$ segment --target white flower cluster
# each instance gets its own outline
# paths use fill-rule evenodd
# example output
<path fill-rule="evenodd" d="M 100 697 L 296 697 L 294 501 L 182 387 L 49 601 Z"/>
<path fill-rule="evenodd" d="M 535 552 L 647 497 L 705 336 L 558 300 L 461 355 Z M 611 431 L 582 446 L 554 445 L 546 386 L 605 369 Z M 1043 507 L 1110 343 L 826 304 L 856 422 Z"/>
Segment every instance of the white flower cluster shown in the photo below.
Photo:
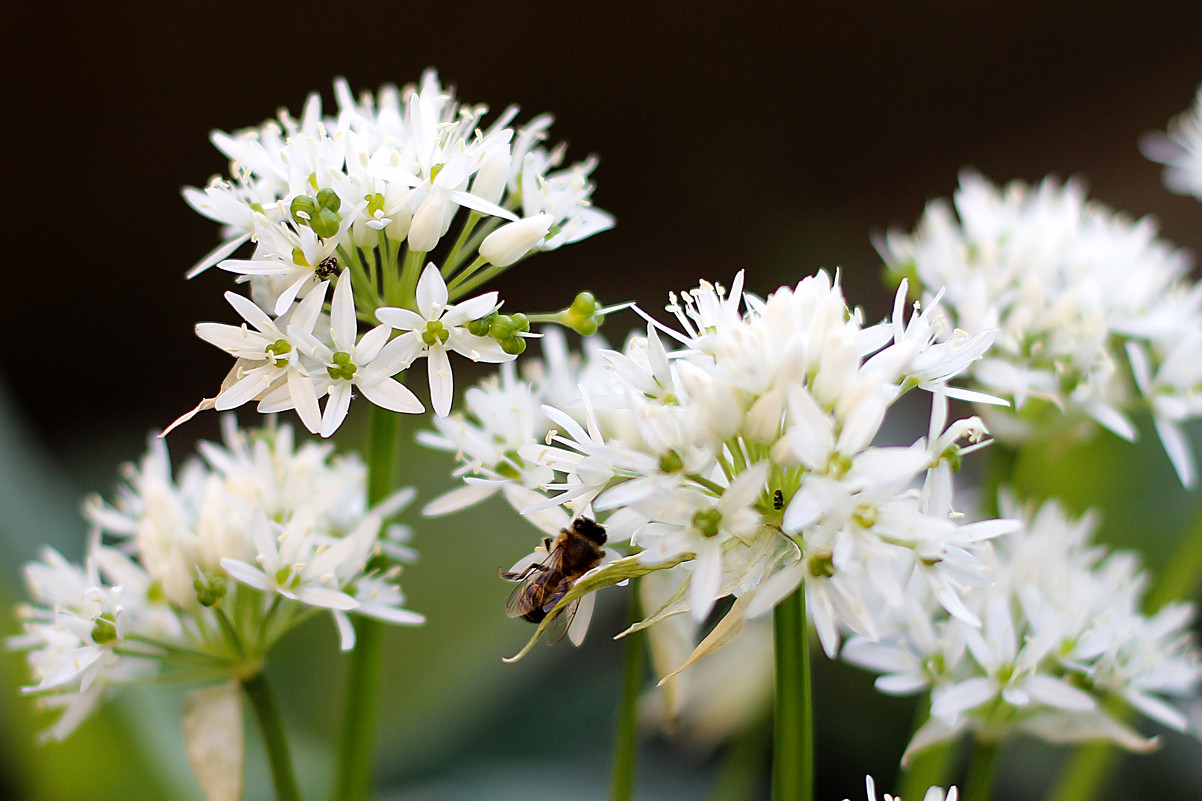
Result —
<path fill-rule="evenodd" d="M 999 441 L 1021 442 L 1096 422 L 1129 441 L 1137 433 L 1128 413 L 1148 408 L 1166 451 L 1183 484 L 1192 485 L 1196 472 L 1195 461 L 1180 424 L 1202 413 L 1202 308 L 1202 288 L 1187 281 L 1191 262 L 1185 253 L 1158 239 L 1155 223 L 1148 219 L 1133 222 L 1086 198 L 1080 185 L 1046 180 L 1034 188 L 1018 182 L 999 189 L 975 174 L 965 174 L 951 206 L 942 200 L 929 205 L 913 236 L 892 231 L 878 247 L 893 275 L 917 281 L 925 297 L 938 296 L 953 325 L 970 333 L 998 329 L 997 343 L 987 356 L 969 368 L 972 381 L 984 391 L 1013 401 L 1011 409 L 993 408 L 985 420 Z"/>
<path fill-rule="evenodd" d="M 488 127 L 481 127 L 486 107 L 461 107 L 430 71 L 417 87 L 388 87 L 355 100 L 344 81 L 336 81 L 337 115 L 323 116 L 320 95 L 311 94 L 299 121 L 281 110 L 278 120 L 231 134 L 215 132 L 211 140 L 231 161 L 230 178 L 214 178 L 204 190 L 185 188 L 184 197 L 196 211 L 226 226 L 226 241 L 196 264 L 192 276 L 215 264 L 250 284 L 250 298 L 227 292 L 227 299 L 246 322 L 239 326 L 200 324 L 197 335 L 238 359 L 217 396 L 202 402 L 188 417 L 203 408 L 231 409 L 255 399 L 263 413 L 295 408 L 308 430 L 328 437 L 344 420 L 353 387 L 378 406 L 406 414 L 423 411 L 421 402 L 391 377 L 427 357 L 434 411 L 445 416 L 452 400 L 448 349 L 478 361 L 504 361 L 523 351 L 527 320 L 499 315 L 496 292 L 458 303 L 466 294 L 536 251 L 553 249 L 610 227 L 613 219 L 590 205 L 594 159 L 563 167 L 565 147 L 542 146 L 551 118 L 544 114 L 517 130 L 508 126 L 518 111 L 511 107 Z M 462 225 L 452 245 L 441 246 L 457 215 Z M 250 259 L 229 258 L 247 241 L 256 245 Z M 372 325 L 382 323 L 359 336 L 359 322 Z M 439 267 L 427 256 L 440 249 Z"/>
<path fill-rule="evenodd" d="M 900 590 L 912 573 L 924 575 L 953 611 L 964 612 L 957 599 L 960 587 L 989 581 L 983 566 L 972 554 L 974 542 L 1009 530 L 1005 520 L 959 526 L 951 509 L 949 474 L 962 453 L 958 440 L 979 441 L 985 431 L 974 418 L 946 425 L 946 382 L 987 349 L 992 333 L 969 337 L 935 330 L 929 310 L 905 320 L 901 292 L 893 321 L 865 328 L 825 272 L 761 299 L 743 295 L 741 273 L 730 294 L 706 283 L 671 306 L 681 330 L 651 323 L 645 337 L 632 337 L 623 352 L 600 351 L 589 362 L 604 358 L 609 377 L 583 379 L 574 392 L 554 381 L 531 392 L 495 384 L 470 420 L 440 424 L 442 446 L 458 448 L 473 475 L 456 499 L 468 503 L 502 486 L 524 514 L 537 516 L 559 507 L 603 520 L 612 542 L 629 540 L 642 564 L 667 567 L 682 562 L 679 590 L 648 622 L 686 611 L 703 621 L 721 596 L 738 595 L 727 626 L 768 610 L 803 583 L 823 645 L 832 655 L 838 647 L 840 623 L 866 634 L 875 633 L 878 611 L 865 602 L 868 586 Z M 873 445 L 889 408 L 906 390 L 920 386 L 932 389 L 936 400 L 930 435 L 905 448 Z M 563 398 L 544 402 L 539 419 L 532 404 L 553 390 Z M 660 335 L 676 339 L 681 348 L 669 353 Z M 546 442 L 533 440 L 549 425 Z"/>
<path fill-rule="evenodd" d="M 1146 576 L 1139 573 L 1133 552 L 1110 552 L 1089 542 L 1096 524 L 1090 515 L 1073 521 L 1051 500 L 1035 512 L 1003 497 L 1003 513 L 1024 519 L 1023 529 L 994 541 L 988 562 L 995 578 L 992 586 L 966 590 L 961 599 L 984 623 L 979 629 L 940 611 L 929 591 L 917 585 L 909 587 L 908 602 L 880 632 L 879 642 L 853 636 L 843 648 L 844 659 L 882 674 L 875 683 L 882 692 L 904 695 L 930 689 L 931 717 L 915 734 L 906 756 L 969 729 L 990 740 L 1019 730 L 1054 742 L 1104 738 L 1136 751 L 1153 745 L 1113 716 L 1107 700 L 1115 698 L 1171 729 L 1185 730 L 1187 718 L 1164 698 L 1193 696 L 1202 673 L 1202 662 L 1188 630 L 1194 613 L 1191 604 L 1173 603 L 1148 616 L 1140 610 Z"/>
<path fill-rule="evenodd" d="M 1202 200 L 1202 87 L 1198 88 L 1193 107 L 1179 115 L 1170 122 L 1167 133 L 1146 135 L 1141 141 L 1141 149 L 1148 158 L 1166 165 L 1164 180 L 1169 189 L 1179 194 L 1190 194 Z"/>
<path fill-rule="evenodd" d="M 50 549 L 25 569 L 32 603 L 22 608 L 25 632 L 10 640 L 10 647 L 27 650 L 36 683 L 25 690 L 65 710 L 50 734 L 59 740 L 76 727 L 115 686 L 155 676 L 166 667 L 191 668 L 196 679 L 251 675 L 283 634 L 318 610 L 331 612 L 346 650 L 354 646 L 354 632 L 348 612 L 400 624 L 421 624 L 424 617 L 407 609 L 397 580 L 402 562 L 412 559 L 405 528 L 384 524 L 413 497 L 406 489 L 369 509 L 366 499 L 366 468 L 356 457 L 332 457 L 331 447 L 310 443 L 295 447 L 290 427 L 240 432 L 227 417 L 224 446 L 209 443 L 173 477 L 165 444 L 154 437 L 140 465 L 129 467 L 127 481 L 112 506 L 94 498 L 84 508 L 94 530 L 81 568 Z"/>

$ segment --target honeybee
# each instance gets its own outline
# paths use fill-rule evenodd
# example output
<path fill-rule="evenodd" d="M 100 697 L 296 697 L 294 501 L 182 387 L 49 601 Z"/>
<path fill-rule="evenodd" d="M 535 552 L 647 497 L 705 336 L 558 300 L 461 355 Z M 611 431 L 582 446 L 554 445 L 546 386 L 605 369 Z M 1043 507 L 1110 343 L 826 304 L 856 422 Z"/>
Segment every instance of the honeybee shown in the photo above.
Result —
<path fill-rule="evenodd" d="M 506 612 L 509 617 L 519 617 L 536 624 L 544 620 L 549 612 L 567 593 L 579 578 L 600 563 L 607 537 L 604 527 L 589 518 L 581 517 L 573 520 L 570 528 L 564 528 L 555 538 L 545 537 L 543 543 L 546 554 L 544 558 L 512 572 L 497 570 L 501 577 L 509 581 L 520 582 L 510 595 L 506 605 Z M 551 645 L 562 639 L 574 618 L 579 600 L 564 609 L 548 625 L 547 640 Z"/>

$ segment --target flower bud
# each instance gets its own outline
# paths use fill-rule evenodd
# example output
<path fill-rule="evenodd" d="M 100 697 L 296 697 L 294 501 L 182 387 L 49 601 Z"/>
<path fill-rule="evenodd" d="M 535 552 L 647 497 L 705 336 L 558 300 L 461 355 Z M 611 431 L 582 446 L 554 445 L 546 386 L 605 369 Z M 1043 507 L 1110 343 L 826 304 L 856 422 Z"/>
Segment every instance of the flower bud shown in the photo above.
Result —
<path fill-rule="evenodd" d="M 542 213 L 506 224 L 488 235 L 481 244 L 479 251 L 481 257 L 498 267 L 506 267 L 528 254 L 530 250 L 545 238 L 550 228 L 552 219 L 550 214 Z"/>
<path fill-rule="evenodd" d="M 443 204 L 442 200 L 431 195 L 426 198 L 418 208 L 413 217 L 408 233 L 408 245 L 410 250 L 414 252 L 426 253 L 434 249 L 443 233 Z"/>

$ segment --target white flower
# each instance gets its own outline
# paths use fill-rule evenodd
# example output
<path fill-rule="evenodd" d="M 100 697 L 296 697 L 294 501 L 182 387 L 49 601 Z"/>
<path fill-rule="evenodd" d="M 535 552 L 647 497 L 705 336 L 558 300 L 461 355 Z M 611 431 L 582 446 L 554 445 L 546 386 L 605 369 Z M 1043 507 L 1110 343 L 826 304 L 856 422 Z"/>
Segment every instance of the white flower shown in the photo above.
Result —
<path fill-rule="evenodd" d="M 354 283 L 354 326 L 336 325 L 338 343 L 307 326 L 304 359 L 289 358 L 289 370 L 277 356 L 236 363 L 218 398 L 207 398 L 169 427 L 168 431 L 207 408 L 232 408 L 232 400 L 260 399 L 260 412 L 296 408 L 308 430 L 330 435 L 344 417 L 352 386 L 384 409 L 417 412 L 416 402 L 399 383 L 380 378 L 388 364 L 402 370 L 414 357 L 427 356 L 433 405 L 438 416 L 448 415 L 453 389 L 448 350 L 488 362 L 507 361 L 524 346 L 524 326 L 507 337 L 474 336 L 463 327 L 500 307 L 495 292 L 449 306 L 534 251 L 552 249 L 612 226 L 610 216 L 591 207 L 589 175 L 597 159 L 563 167 L 565 147 L 543 147 L 551 119 L 546 114 L 515 130 L 516 107 L 510 107 L 485 126 L 486 106 L 462 106 L 429 69 L 417 85 L 354 96 L 344 80 L 335 81 L 336 115 L 323 114 L 320 95 L 309 95 L 299 119 L 284 111 L 262 125 L 231 133 L 214 132 L 212 143 L 231 160 L 229 176 L 213 179 L 205 189 L 185 188 L 184 197 L 198 212 L 224 226 L 224 240 L 192 269 L 190 277 L 215 264 L 249 286 L 251 300 L 263 313 L 238 309 L 261 334 L 292 347 L 288 325 L 299 324 L 296 308 L 341 274 Z M 399 344 L 381 342 L 387 332 L 367 331 L 359 338 L 357 321 L 378 320 L 402 331 Z M 442 245 L 444 238 L 453 241 L 438 260 L 442 271 L 418 275 L 426 254 Z M 250 258 L 235 253 L 248 241 L 256 243 Z M 456 237 L 445 237 L 458 217 L 461 227 Z M 379 368 L 366 369 L 376 347 Z M 338 354 L 351 355 L 351 362 L 331 361 Z M 316 400 L 330 394 L 323 413 Z"/>
<path fill-rule="evenodd" d="M 327 438 L 336 431 L 345 417 L 350 403 L 352 387 L 356 388 L 375 405 L 400 413 L 421 413 L 425 408 L 412 392 L 392 377 L 410 364 L 416 354 L 416 347 L 412 341 L 401 338 L 390 340 L 391 328 L 386 325 L 376 326 L 356 341 L 358 329 L 350 274 L 344 271 L 335 288 L 330 317 L 330 347 L 304 332 L 294 332 L 303 343 L 308 354 L 323 364 L 327 374 L 313 382 L 324 389 L 315 391 L 314 404 L 317 396 L 328 394 L 319 434 Z M 265 401 L 264 411 L 272 411 L 270 395 Z"/>
<path fill-rule="evenodd" d="M 404 344 L 396 346 L 414 358 L 427 357 L 431 401 L 436 413 L 444 417 L 449 413 L 453 392 L 453 379 L 448 352 L 454 351 L 475 361 L 500 362 L 512 360 L 514 356 L 506 353 L 494 338 L 472 335 L 466 328 L 468 323 L 486 316 L 498 307 L 497 293 L 492 292 L 449 306 L 447 286 L 437 267 L 430 263 L 423 272 L 417 286 L 417 311 L 386 306 L 377 310 L 377 319 L 403 333 L 393 341 Z"/>
<path fill-rule="evenodd" d="M 227 300 L 256 330 L 215 323 L 201 323 L 196 326 L 197 336 L 235 356 L 238 360 L 227 384 L 217 396 L 213 407 L 219 410 L 233 409 L 252 399 L 264 400 L 272 389 L 282 389 L 286 404 L 278 396 L 272 405 L 276 411 L 286 408 L 295 408 L 306 427 L 315 434 L 319 429 L 318 395 L 309 374 L 300 361 L 300 346 L 316 325 L 324 301 L 326 285 L 324 281 L 287 315 L 279 320 L 273 320 L 250 300 L 231 292 L 226 293 Z"/>

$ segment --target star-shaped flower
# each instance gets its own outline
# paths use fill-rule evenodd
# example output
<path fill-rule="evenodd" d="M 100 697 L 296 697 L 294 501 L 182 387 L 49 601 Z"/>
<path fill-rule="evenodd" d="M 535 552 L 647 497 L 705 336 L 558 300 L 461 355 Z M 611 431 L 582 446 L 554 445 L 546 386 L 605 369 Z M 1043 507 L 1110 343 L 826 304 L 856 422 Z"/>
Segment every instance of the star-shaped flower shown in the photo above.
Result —
<path fill-rule="evenodd" d="M 505 352 L 496 339 L 471 334 L 466 327 L 469 322 L 486 316 L 499 306 L 496 291 L 448 306 L 448 289 L 439 271 L 432 262 L 425 269 L 418 283 L 416 294 L 417 311 L 393 307 L 382 307 L 375 312 L 381 322 L 404 333 L 392 341 L 402 343 L 396 347 L 412 354 L 414 359 L 427 356 L 431 401 L 436 413 L 444 417 L 449 413 L 453 392 L 453 380 L 448 351 L 454 351 L 475 361 L 497 363 L 512 360 L 515 356 Z"/>

